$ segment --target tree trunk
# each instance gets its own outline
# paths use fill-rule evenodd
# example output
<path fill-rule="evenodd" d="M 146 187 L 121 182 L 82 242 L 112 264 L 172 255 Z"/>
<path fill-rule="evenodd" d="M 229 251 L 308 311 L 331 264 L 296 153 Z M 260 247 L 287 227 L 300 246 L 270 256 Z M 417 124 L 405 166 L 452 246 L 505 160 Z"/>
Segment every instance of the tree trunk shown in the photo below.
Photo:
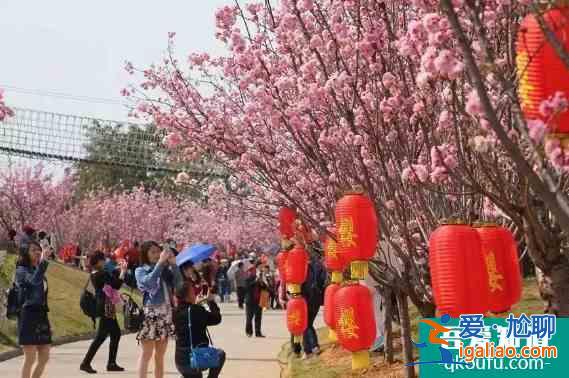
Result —
<path fill-rule="evenodd" d="M 547 271 L 536 269 L 539 290 L 542 297 L 546 303 L 545 304 L 544 312 L 552 314 L 562 317 L 569 317 L 569 260 L 563 255 L 556 264 Z"/>
<path fill-rule="evenodd" d="M 392 324 L 393 318 L 393 308 L 391 300 L 390 300 L 392 292 L 390 288 L 384 288 L 383 292 L 385 304 L 385 334 L 384 347 L 385 357 L 386 361 L 390 364 L 394 363 L 393 338 Z"/>
<path fill-rule="evenodd" d="M 536 266 L 536 273 L 540 294 L 545 303 L 544 312 L 563 317 L 569 317 L 569 258 L 567 252 L 564 248 L 567 243 L 562 232 L 551 220 L 546 212 L 535 214 L 530 211 L 527 207 L 524 219 L 525 240 L 528 246 L 528 252 L 533 262 Z"/>
<path fill-rule="evenodd" d="M 397 301 L 399 310 L 401 325 L 401 339 L 403 351 L 404 363 L 406 364 L 414 362 L 413 357 L 413 344 L 411 340 L 411 325 L 409 315 L 409 311 L 408 307 L 407 296 L 399 292 L 397 296 Z M 415 371 L 413 366 L 405 366 L 405 378 L 415 378 Z"/>

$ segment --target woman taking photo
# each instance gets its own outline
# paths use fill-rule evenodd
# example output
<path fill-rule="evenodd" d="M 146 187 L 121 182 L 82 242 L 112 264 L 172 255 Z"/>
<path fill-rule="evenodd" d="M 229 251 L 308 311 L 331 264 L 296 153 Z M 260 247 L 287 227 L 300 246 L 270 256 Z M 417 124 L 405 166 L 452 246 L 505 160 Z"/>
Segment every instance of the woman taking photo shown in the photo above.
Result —
<path fill-rule="evenodd" d="M 97 333 L 79 369 L 92 375 L 98 372 L 92 368 L 91 363 L 101 345 L 110 335 L 110 345 L 107 366 L 107 371 L 112 372 L 121 372 L 125 370 L 118 365 L 116 361 L 121 332 L 116 316 L 116 304 L 120 303 L 120 295 L 118 291 L 121 287 L 127 271 L 127 264 L 124 260 L 119 264 L 120 268 L 120 274 L 117 278 L 116 272 L 110 273 L 105 270 L 105 255 L 101 252 L 97 250 L 90 258 L 90 265 L 93 270 L 90 277 L 91 283 L 95 290 L 95 295 L 97 302 L 97 316 L 99 320 Z"/>
<path fill-rule="evenodd" d="M 146 378 L 150 360 L 154 354 L 154 378 L 164 378 L 164 358 L 167 348 L 169 338 L 175 335 L 175 331 L 172 316 L 173 305 L 172 300 L 173 289 L 181 279 L 179 272 L 175 265 L 175 256 L 169 249 L 162 251 L 157 242 L 147 241 L 142 244 L 140 257 L 142 266 L 138 267 L 135 272 L 137 284 L 143 295 L 143 309 L 145 318 L 137 337 L 142 349 L 138 365 L 139 378 Z"/>
<path fill-rule="evenodd" d="M 45 275 L 48 265 L 48 250 L 42 250 L 37 242 L 30 240 L 27 245 L 27 249 L 21 251 L 17 263 L 15 281 L 18 292 L 21 307 L 18 319 L 18 341 L 24 352 L 24 361 L 21 374 L 21 378 L 41 378 L 48 361 L 52 339 L 51 329 L 48 317 L 48 304 L 47 299 L 48 287 Z"/>
<path fill-rule="evenodd" d="M 190 281 L 186 281 L 177 291 L 177 295 L 179 304 L 176 310 L 175 317 L 175 325 L 177 338 L 175 358 L 177 369 L 184 378 L 202 378 L 202 373 L 200 370 L 192 369 L 190 365 L 190 355 L 193 347 L 209 345 L 209 339 L 206 327 L 221 324 L 221 315 L 220 310 L 215 301 L 215 296 L 211 293 L 207 296 L 206 301 L 208 305 L 209 311 L 205 309 L 202 305 L 197 304 L 195 287 Z M 225 362 L 225 352 L 218 348 L 219 362 L 219 366 L 209 369 L 208 378 L 218 378 Z"/>

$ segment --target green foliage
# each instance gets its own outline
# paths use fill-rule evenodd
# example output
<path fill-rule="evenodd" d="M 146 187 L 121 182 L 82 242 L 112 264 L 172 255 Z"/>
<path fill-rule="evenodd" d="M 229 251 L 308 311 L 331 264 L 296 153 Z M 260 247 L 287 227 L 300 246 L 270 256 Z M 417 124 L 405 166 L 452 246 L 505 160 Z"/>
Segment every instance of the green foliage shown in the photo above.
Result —
<path fill-rule="evenodd" d="M 154 126 L 120 125 L 116 127 L 103 126 L 95 122 L 89 133 L 89 143 L 84 147 L 87 152 L 87 161 L 76 163 L 76 174 L 79 195 L 102 189 L 113 191 L 125 191 L 142 185 L 150 190 L 171 186 L 176 174 L 152 169 L 166 166 L 166 149 L 161 140 L 161 135 Z"/>

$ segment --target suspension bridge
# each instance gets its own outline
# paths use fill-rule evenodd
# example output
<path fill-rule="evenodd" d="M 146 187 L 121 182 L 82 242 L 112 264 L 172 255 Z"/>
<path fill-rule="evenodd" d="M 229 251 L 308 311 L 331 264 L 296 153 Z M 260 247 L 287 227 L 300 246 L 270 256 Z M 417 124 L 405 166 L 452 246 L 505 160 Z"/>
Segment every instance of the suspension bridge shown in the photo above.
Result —
<path fill-rule="evenodd" d="M 15 115 L 0 123 L 0 155 L 5 155 L 58 162 L 77 162 L 101 165 L 115 166 L 170 173 L 174 174 L 184 172 L 196 177 L 224 177 L 217 167 L 205 164 L 190 164 L 179 161 L 176 152 L 167 148 L 162 141 L 165 135 L 150 125 L 135 124 L 67 114 L 20 108 L 12 108 Z"/>

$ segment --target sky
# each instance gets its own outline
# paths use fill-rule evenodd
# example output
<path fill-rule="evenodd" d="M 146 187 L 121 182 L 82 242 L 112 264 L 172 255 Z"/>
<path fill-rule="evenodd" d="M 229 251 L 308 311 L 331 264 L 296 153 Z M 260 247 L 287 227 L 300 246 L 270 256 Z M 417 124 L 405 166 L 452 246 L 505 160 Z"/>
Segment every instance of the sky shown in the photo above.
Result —
<path fill-rule="evenodd" d="M 176 32 L 176 49 L 178 57 L 186 57 L 190 52 L 205 51 L 213 55 L 223 53 L 223 46 L 214 38 L 215 28 L 214 11 L 221 6 L 233 3 L 233 0 L 100 0 L 95 1 L 75 0 L 0 0 L 0 88 L 4 88 L 6 101 L 10 106 L 122 121 L 127 120 L 127 112 L 119 91 L 133 80 L 124 70 L 124 62 L 128 60 L 138 67 L 144 68 L 155 62 L 160 62 L 166 49 L 168 32 Z M 49 96 L 45 96 L 46 92 L 70 95 L 89 101 L 78 101 Z"/>

